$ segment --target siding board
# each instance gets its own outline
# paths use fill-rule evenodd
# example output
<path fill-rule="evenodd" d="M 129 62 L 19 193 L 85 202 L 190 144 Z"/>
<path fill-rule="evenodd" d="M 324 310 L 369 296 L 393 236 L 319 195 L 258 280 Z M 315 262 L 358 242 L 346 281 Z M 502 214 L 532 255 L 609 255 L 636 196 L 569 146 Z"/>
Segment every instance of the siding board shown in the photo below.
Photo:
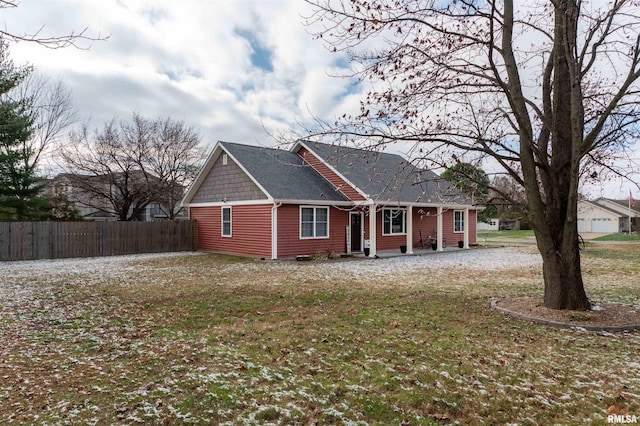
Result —
<path fill-rule="evenodd" d="M 333 207 L 329 207 L 329 238 L 307 239 L 300 239 L 300 205 L 284 205 L 279 207 L 277 211 L 278 217 L 278 258 L 291 258 L 300 255 L 327 254 L 329 250 L 339 254 L 346 252 L 346 228 L 349 224 L 349 212 L 338 209 Z"/>
<path fill-rule="evenodd" d="M 258 204 L 254 205 L 232 205 L 232 237 L 221 237 L 221 214 L 222 206 L 202 207 L 190 207 L 190 217 L 198 222 L 198 250 L 245 255 L 260 257 L 271 258 L 271 216 L 272 204 Z"/>
<path fill-rule="evenodd" d="M 304 160 L 339 191 L 352 201 L 364 201 L 365 199 L 358 191 L 333 171 L 311 152 L 306 149 L 301 147 L 297 152 Z"/>

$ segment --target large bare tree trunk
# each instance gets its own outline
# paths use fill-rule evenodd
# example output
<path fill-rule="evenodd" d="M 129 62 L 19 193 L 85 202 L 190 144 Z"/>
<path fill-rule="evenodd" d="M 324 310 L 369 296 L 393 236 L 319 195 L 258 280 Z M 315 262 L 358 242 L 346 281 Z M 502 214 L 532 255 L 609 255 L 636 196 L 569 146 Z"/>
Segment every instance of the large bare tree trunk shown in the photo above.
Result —
<path fill-rule="evenodd" d="M 548 170 L 541 170 L 541 179 L 544 198 L 530 197 L 530 210 L 538 212 L 534 217 L 538 246 L 543 259 L 544 293 L 544 306 L 553 309 L 563 309 L 586 310 L 590 309 L 590 304 L 585 292 L 581 273 L 577 226 L 578 170 L 580 158 L 580 143 L 583 137 L 583 115 L 582 96 L 576 75 L 576 59 L 573 55 L 575 43 L 577 20 L 577 6 L 574 0 L 559 0 L 555 12 L 555 38 L 550 60 L 553 65 L 553 87 L 551 111 L 546 117 L 552 126 L 550 130 L 552 155 Z M 535 186 L 536 193 L 541 190 L 535 185 L 531 185 L 531 190 Z"/>
<path fill-rule="evenodd" d="M 577 231 L 566 230 L 560 238 L 551 238 L 537 234 L 538 247 L 543 259 L 544 299 L 544 307 L 555 309 L 590 310 L 590 303 L 585 292 L 581 273 L 580 254 L 577 239 Z"/>
<path fill-rule="evenodd" d="M 444 2 L 397 2 L 386 0 L 306 0 L 316 7 L 308 22 L 321 26 L 316 35 L 334 51 L 347 54 L 360 67 L 352 73 L 361 81 L 372 81 L 372 88 L 361 102 L 359 115 L 345 114 L 334 123 L 322 123 L 299 137 L 363 144 L 378 147 L 388 143 L 413 143 L 419 148 L 419 161 L 446 169 L 459 159 L 458 153 L 496 160 L 508 177 L 526 190 L 526 205 L 494 185 L 499 196 L 514 202 L 533 226 L 544 263 L 544 305 L 550 308 L 587 310 L 591 307 L 584 290 L 577 237 L 577 208 L 580 173 L 593 167 L 618 173 L 609 158 L 617 152 L 626 152 L 637 134 L 640 120 L 640 22 L 637 2 L 630 0 L 588 3 L 581 0 L 534 1 L 527 5 L 511 0 Z M 377 49 L 360 48 L 365 43 Z"/>

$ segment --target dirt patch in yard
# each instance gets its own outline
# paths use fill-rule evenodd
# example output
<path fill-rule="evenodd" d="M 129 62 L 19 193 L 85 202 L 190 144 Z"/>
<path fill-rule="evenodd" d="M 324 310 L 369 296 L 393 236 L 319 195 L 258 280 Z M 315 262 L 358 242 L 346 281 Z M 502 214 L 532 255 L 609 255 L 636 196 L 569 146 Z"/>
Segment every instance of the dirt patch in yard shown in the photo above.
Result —
<path fill-rule="evenodd" d="M 588 311 L 560 310 L 545 308 L 541 298 L 514 298 L 510 299 L 494 300 L 491 305 L 502 312 L 515 317 L 557 327 L 580 327 L 588 330 L 617 332 L 627 330 L 640 330 L 640 309 L 633 306 L 614 303 L 604 303 L 592 302 L 594 310 Z"/>

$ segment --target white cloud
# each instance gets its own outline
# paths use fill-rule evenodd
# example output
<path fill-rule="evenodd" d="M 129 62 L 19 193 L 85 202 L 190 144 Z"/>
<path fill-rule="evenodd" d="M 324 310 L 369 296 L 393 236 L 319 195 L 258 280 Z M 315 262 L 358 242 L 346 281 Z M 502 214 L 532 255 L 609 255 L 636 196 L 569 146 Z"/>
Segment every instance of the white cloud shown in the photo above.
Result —
<path fill-rule="evenodd" d="M 126 119 L 135 111 L 151 118 L 168 116 L 192 124 L 200 129 L 206 143 L 211 144 L 218 140 L 268 144 L 273 143 L 265 129 L 271 132 L 297 126 L 297 122 L 319 117 L 330 120 L 344 113 L 358 113 L 361 94 L 371 87 L 353 87 L 350 80 L 331 77 L 344 71 L 341 67 L 350 67 L 343 54 L 329 52 L 321 41 L 312 38 L 313 27 L 304 27 L 303 18 L 311 14 L 310 5 L 298 0 L 236 0 L 232 1 L 172 0 L 46 0 L 23 0 L 16 9 L 3 9 L 0 24 L 15 33 L 31 33 L 42 28 L 42 36 L 66 34 L 87 27 L 90 35 L 109 35 L 109 40 L 92 42 L 89 50 L 68 49 L 50 50 L 28 42 L 11 45 L 11 57 L 18 63 L 31 62 L 41 73 L 62 79 L 72 91 L 80 122 L 92 118 L 91 124 L 96 127 L 114 117 Z M 241 32 L 248 32 L 261 47 L 268 50 L 272 71 L 254 66 L 252 59 L 252 44 Z"/>
<path fill-rule="evenodd" d="M 108 0 L 97 2 L 54 0 L 44 3 L 26 0 L 17 8 L 5 10 L 5 19 L 12 24 L 9 29 L 17 33 L 32 32 L 45 25 L 44 34 L 65 34 L 72 30 L 78 31 L 87 26 L 91 34 L 109 35 L 109 40 L 93 42 L 89 50 L 66 49 L 49 50 L 35 44 L 21 43 L 12 46 L 12 56 L 18 63 L 31 62 L 42 73 L 60 77 L 72 90 L 81 120 L 91 117 L 95 125 L 114 116 L 125 118 L 134 110 L 150 117 L 167 115 L 190 122 L 202 128 L 208 143 L 218 139 L 251 141 L 262 135 L 250 135 L 248 131 L 265 133 L 261 123 L 292 123 L 295 118 L 295 98 L 300 91 L 297 86 L 307 66 L 303 57 L 288 56 L 293 50 L 306 51 L 300 46 L 313 43 L 300 23 L 297 8 L 298 2 L 259 2 L 143 1 L 131 2 Z M 254 31 L 264 47 L 272 50 L 274 73 L 267 74 L 251 65 L 251 45 L 236 32 L 242 28 Z"/>

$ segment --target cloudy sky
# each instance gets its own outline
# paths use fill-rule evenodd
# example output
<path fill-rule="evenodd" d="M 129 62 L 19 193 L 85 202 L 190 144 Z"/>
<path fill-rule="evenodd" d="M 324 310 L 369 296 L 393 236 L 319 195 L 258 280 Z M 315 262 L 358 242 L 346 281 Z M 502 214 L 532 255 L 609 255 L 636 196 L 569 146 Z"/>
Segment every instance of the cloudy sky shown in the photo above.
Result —
<path fill-rule="evenodd" d="M 349 64 L 342 56 L 329 53 L 320 42 L 314 40 L 302 22 L 309 11 L 301 0 L 220 0 L 216 1 L 112 0 L 22 0 L 19 8 L 2 10 L 1 22 L 12 33 L 32 33 L 44 25 L 41 36 L 67 34 L 88 27 L 88 34 L 108 36 L 108 40 L 92 42 L 88 50 L 66 49 L 50 50 L 34 44 L 20 43 L 11 46 L 11 57 L 18 63 L 30 62 L 40 72 L 63 80 L 72 93 L 80 122 L 90 119 L 94 127 L 113 117 L 126 118 L 134 111 L 150 118 L 169 116 L 192 124 L 200 129 L 205 142 L 212 145 L 217 140 L 267 144 L 272 143 L 267 131 L 274 132 L 310 119 L 310 113 L 323 117 L 333 116 L 333 112 L 348 109 L 347 103 L 358 105 L 353 86 L 349 81 L 330 77 Z"/>
<path fill-rule="evenodd" d="M 18 8 L 0 9 L 0 24 L 11 33 L 33 33 L 41 29 L 41 36 L 60 35 L 88 28 L 87 33 L 93 36 L 108 36 L 107 40 L 85 44 L 86 50 L 70 48 L 53 50 L 31 43 L 12 44 L 10 51 L 13 62 L 33 64 L 40 73 L 63 81 L 73 94 L 78 124 L 89 120 L 93 128 L 112 118 L 127 118 L 135 111 L 148 118 L 169 117 L 191 124 L 200 130 L 204 143 L 211 147 L 217 140 L 254 144 L 270 145 L 275 142 L 268 134 L 292 128 L 300 130 L 299 123 L 309 122 L 313 117 L 330 118 L 357 109 L 362 88 L 354 86 L 350 80 L 332 77 L 348 70 L 349 64 L 345 56 L 327 51 L 321 42 L 313 39 L 303 21 L 310 13 L 308 6 L 301 0 L 21 0 Z M 590 190 L 590 196 L 628 196 L 629 184 L 618 181 Z"/>

